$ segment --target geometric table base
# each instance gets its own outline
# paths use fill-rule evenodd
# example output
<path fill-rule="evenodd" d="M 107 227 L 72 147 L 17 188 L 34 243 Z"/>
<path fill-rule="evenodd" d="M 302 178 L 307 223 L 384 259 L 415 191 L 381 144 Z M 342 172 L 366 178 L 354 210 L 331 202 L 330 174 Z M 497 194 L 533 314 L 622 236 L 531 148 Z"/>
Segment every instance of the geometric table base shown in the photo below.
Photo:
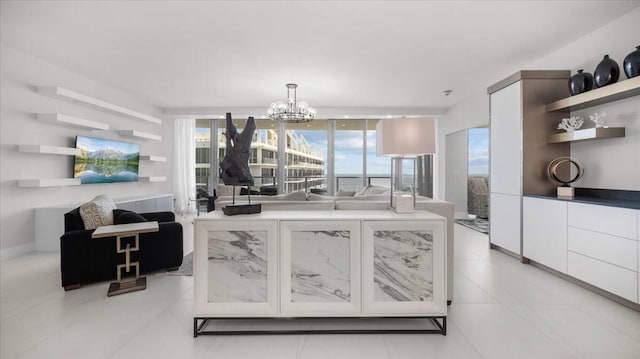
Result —
<path fill-rule="evenodd" d="M 134 278 L 128 281 L 114 282 L 110 284 L 108 292 L 108 297 L 109 297 L 125 293 L 137 291 L 146 289 L 146 277 L 142 277 L 138 278 Z"/>

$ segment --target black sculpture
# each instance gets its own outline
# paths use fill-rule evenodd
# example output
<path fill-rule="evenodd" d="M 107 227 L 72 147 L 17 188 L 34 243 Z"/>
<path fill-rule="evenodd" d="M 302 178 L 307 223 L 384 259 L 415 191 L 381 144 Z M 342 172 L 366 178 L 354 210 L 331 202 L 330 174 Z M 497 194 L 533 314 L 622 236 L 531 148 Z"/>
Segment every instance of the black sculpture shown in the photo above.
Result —
<path fill-rule="evenodd" d="M 250 187 L 254 185 L 254 180 L 251 174 L 249 166 L 250 148 L 254 132 L 256 128 L 254 117 L 249 117 L 243 131 L 239 134 L 233 123 L 231 113 L 226 113 L 226 153 L 224 158 L 220 163 L 220 177 L 225 185 L 237 185 Z M 233 205 L 222 208 L 223 212 L 227 215 L 261 213 L 261 204 L 251 204 L 250 195 L 248 196 L 249 204 L 245 205 L 235 205 L 235 190 L 233 190 Z"/>
<path fill-rule="evenodd" d="M 226 154 L 224 158 L 220 163 L 221 173 L 221 177 L 225 185 L 241 185 L 254 186 L 254 180 L 251 174 L 248 161 L 249 161 L 251 141 L 256 127 L 255 122 L 253 117 L 249 117 L 245 127 L 241 133 L 238 132 L 232 121 L 231 113 L 226 113 Z"/>

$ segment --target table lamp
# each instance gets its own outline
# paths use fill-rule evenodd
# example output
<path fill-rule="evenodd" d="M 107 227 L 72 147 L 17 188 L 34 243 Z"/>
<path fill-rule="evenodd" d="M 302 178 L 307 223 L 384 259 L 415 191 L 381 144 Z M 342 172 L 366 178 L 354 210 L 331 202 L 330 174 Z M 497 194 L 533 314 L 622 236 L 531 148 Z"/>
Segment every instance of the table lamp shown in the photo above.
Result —
<path fill-rule="evenodd" d="M 435 153 L 435 122 L 433 118 L 401 118 L 399 119 L 384 119 L 379 121 L 376 126 L 377 139 L 376 144 L 376 151 L 378 156 L 391 157 L 391 180 L 390 203 L 391 209 L 398 213 L 413 213 L 416 199 L 416 156 Z M 412 161 L 413 171 L 409 185 L 403 185 L 403 177 L 409 177 L 403 173 L 403 161 Z"/>

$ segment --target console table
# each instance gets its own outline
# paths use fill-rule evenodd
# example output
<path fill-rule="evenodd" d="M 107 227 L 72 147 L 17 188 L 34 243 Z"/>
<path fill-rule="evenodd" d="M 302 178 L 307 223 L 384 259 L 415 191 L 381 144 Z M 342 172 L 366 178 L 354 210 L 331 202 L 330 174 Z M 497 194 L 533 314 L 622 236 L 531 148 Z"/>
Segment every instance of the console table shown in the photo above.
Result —
<path fill-rule="evenodd" d="M 217 211 L 196 218 L 194 222 L 195 245 L 194 254 L 194 282 L 195 298 L 194 337 L 204 334 L 238 334 L 384 332 L 414 332 L 446 334 L 446 271 L 445 218 L 425 211 L 406 214 L 400 214 L 385 210 L 332 210 L 328 211 L 266 211 L 256 215 L 226 216 Z M 404 329 L 328 329 L 324 326 L 301 330 L 206 330 L 216 319 L 313 318 L 375 318 L 386 317 L 429 318 L 434 328 Z"/>
<path fill-rule="evenodd" d="M 108 292 L 109 297 L 130 292 L 146 289 L 146 277 L 140 277 L 140 262 L 131 262 L 131 252 L 140 250 L 139 234 L 153 232 L 158 232 L 159 226 L 156 220 L 151 222 L 145 222 L 125 224 L 111 225 L 98 227 L 92 234 L 92 238 L 96 239 L 116 236 L 116 253 L 125 253 L 125 263 L 117 265 L 117 278 L 116 282 L 111 283 Z M 122 268 L 129 274 L 131 267 L 135 267 L 135 277 L 122 279 Z M 128 244 L 122 249 L 121 240 L 130 237 L 134 238 L 135 247 Z"/>

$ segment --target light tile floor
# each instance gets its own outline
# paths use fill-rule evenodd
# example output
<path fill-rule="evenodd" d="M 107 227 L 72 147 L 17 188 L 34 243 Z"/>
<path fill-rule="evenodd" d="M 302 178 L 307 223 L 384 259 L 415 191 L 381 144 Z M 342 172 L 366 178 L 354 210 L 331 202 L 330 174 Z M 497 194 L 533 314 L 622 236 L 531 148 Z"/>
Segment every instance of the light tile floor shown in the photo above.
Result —
<path fill-rule="evenodd" d="M 59 285 L 59 255 L 38 253 L 2 262 L 0 268 L 0 359 L 21 358 L 226 358 L 234 359 L 253 358 L 347 358 L 351 359 L 426 358 L 640 358 L 640 313 L 529 265 L 524 265 L 504 254 L 488 249 L 487 236 L 456 224 L 455 283 L 455 300 L 449 310 L 448 335 L 313 335 L 192 337 L 193 282 L 191 277 L 172 276 L 162 273 L 148 276 L 147 290 L 106 298 L 108 283 L 93 284 L 65 293 Z M 191 239 L 185 241 L 185 254 L 192 249 Z M 187 219 L 185 238 L 192 238 Z"/>

